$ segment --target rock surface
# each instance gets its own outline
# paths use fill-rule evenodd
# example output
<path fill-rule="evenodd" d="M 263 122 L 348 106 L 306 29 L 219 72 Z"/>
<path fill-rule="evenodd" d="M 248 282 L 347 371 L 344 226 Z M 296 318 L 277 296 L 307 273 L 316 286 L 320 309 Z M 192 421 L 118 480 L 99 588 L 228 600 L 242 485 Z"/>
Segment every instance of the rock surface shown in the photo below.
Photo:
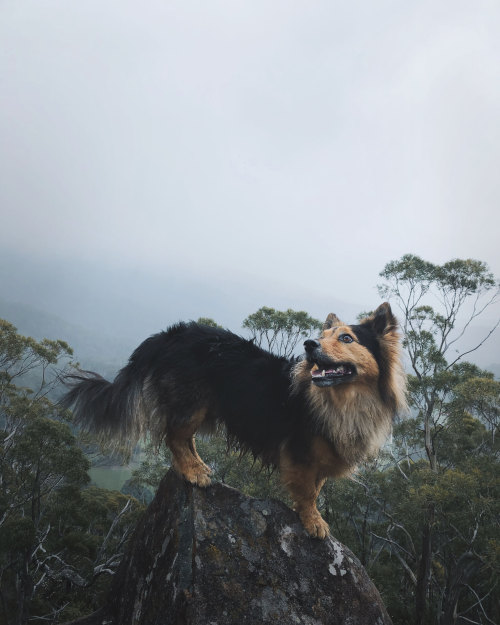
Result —
<path fill-rule="evenodd" d="M 74 622 L 83 625 L 193 625 L 277 624 L 330 625 L 391 625 L 378 592 L 355 556 L 335 539 L 320 540 L 310 538 L 302 527 L 296 514 L 279 501 L 252 499 L 220 483 L 205 489 L 191 486 L 170 471 L 163 480 L 155 498 L 139 524 L 117 573 L 106 605 L 98 613 Z"/>

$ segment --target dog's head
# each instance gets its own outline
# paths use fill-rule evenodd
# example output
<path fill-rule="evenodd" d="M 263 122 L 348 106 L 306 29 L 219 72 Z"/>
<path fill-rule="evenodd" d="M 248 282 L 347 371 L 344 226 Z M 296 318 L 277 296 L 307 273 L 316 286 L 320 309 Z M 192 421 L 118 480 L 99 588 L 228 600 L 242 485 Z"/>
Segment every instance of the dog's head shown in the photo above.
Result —
<path fill-rule="evenodd" d="M 376 383 L 383 397 L 391 394 L 391 388 L 395 382 L 394 373 L 401 370 L 398 324 L 388 303 L 383 303 L 370 315 L 356 325 L 346 325 L 333 313 L 329 314 L 323 326 L 323 330 L 319 339 L 309 339 L 304 344 L 305 351 L 312 384 L 316 387 L 322 388 L 355 383 Z"/>

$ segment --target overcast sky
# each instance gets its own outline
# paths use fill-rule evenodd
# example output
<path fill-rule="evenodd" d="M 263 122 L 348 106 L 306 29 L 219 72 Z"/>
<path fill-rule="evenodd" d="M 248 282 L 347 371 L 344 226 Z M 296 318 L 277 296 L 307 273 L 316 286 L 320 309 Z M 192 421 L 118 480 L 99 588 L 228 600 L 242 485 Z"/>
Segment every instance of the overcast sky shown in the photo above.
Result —
<path fill-rule="evenodd" d="M 100 280 L 117 271 L 166 276 L 161 288 L 168 292 L 170 277 L 230 284 L 235 297 L 224 304 L 228 309 L 251 292 L 255 294 L 248 306 L 274 305 L 272 293 L 281 294 L 280 305 L 324 301 L 329 296 L 371 309 L 377 304 L 378 273 L 387 262 L 409 252 L 439 264 L 455 257 L 480 258 L 500 277 L 499 227 L 500 175 L 500 3 L 496 1 L 425 0 L 303 1 L 263 1 L 0 0 L 0 244 L 4 254 L 14 252 L 36 267 L 51 260 L 71 267 L 100 267 Z M 82 277 L 81 306 L 91 296 L 92 279 Z"/>

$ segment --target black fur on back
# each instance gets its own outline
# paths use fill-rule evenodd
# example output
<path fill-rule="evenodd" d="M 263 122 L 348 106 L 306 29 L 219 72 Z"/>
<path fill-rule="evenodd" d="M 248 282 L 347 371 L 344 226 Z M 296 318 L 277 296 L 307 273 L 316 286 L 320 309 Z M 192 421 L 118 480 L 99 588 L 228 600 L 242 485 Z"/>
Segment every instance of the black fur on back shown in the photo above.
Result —
<path fill-rule="evenodd" d="M 72 407 L 76 421 L 88 429 L 121 439 L 122 443 L 134 444 L 140 436 L 149 431 L 158 444 L 167 436 L 170 428 L 179 428 L 188 423 L 197 410 L 206 410 L 205 426 L 225 425 L 229 439 L 237 443 L 243 451 L 250 451 L 267 465 L 277 463 L 280 446 L 286 440 L 299 450 L 304 446 L 305 431 L 310 436 L 314 435 L 315 421 L 303 393 L 290 394 L 291 374 L 295 361 L 279 357 L 228 331 L 192 323 L 178 324 L 145 340 L 133 353 L 128 363 L 111 383 L 94 373 L 86 372 L 71 376 L 68 382 L 73 385 L 61 401 L 65 406 Z"/>

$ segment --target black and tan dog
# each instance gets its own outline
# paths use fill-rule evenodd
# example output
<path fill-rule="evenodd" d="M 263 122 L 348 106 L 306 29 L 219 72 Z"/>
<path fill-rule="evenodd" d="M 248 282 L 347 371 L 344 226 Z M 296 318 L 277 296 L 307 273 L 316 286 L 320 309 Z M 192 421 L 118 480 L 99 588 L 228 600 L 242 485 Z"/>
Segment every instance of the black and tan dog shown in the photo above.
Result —
<path fill-rule="evenodd" d="M 288 488 L 304 526 L 311 535 L 324 538 L 329 528 L 317 510 L 316 499 L 326 478 L 349 475 L 359 462 L 376 453 L 390 431 L 393 416 L 405 408 L 405 378 L 401 363 L 397 322 L 386 302 L 358 325 L 345 325 L 333 314 L 328 315 L 320 339 L 305 341 L 305 358 L 297 362 L 279 357 L 228 331 L 191 323 L 180 323 L 147 339 L 136 350 L 112 384 L 94 373 L 84 372 L 72 376 L 72 386 L 62 402 L 72 408 L 76 420 L 90 429 L 131 444 L 148 432 L 158 444 L 164 440 L 172 451 L 174 468 L 189 482 L 202 486 L 210 485 L 209 470 L 196 451 L 194 435 L 197 430 L 208 431 L 219 423 L 225 424 L 229 439 L 267 464 L 278 467 L 284 484 Z"/>

